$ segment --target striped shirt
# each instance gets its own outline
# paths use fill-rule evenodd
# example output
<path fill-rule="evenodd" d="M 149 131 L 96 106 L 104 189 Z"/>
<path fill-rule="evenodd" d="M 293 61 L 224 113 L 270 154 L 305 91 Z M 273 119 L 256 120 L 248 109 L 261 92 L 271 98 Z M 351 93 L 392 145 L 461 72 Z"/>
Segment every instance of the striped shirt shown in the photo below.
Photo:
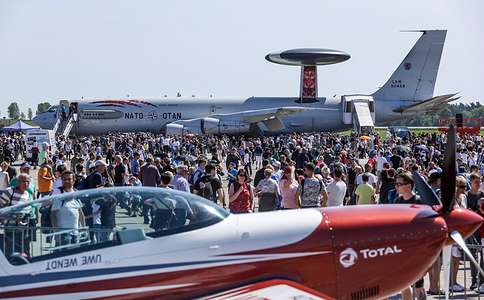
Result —
<path fill-rule="evenodd" d="M 7 207 L 5 206 L 10 206 L 22 203 L 25 203 L 30 201 L 30 197 L 28 192 L 26 190 L 24 193 L 20 193 L 16 187 L 8 187 L 0 197 L 0 208 Z"/>

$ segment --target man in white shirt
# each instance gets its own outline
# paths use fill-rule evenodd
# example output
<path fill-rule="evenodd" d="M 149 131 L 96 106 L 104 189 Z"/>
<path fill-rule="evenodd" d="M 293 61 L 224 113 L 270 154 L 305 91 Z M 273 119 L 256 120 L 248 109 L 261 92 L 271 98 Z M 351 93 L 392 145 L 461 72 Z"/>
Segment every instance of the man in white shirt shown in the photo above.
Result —
<path fill-rule="evenodd" d="M 52 205 L 51 219 L 52 223 L 52 227 L 64 228 L 69 229 L 79 228 L 79 225 L 84 228 L 85 224 L 84 215 L 82 211 L 82 204 L 79 199 L 76 199 L 72 197 L 62 197 L 54 202 Z M 71 193 L 75 191 L 73 188 L 74 180 L 74 173 L 70 171 L 63 172 L 61 177 L 62 181 L 62 186 L 55 189 L 52 195 L 57 195 L 67 193 Z M 76 243 L 78 232 L 76 231 L 72 231 L 69 233 L 59 235 L 61 236 L 56 236 L 56 245 L 59 246 Z"/>
<path fill-rule="evenodd" d="M 372 166 L 371 165 L 367 163 L 366 165 L 365 163 L 365 172 L 359 175 L 358 176 L 356 180 L 356 184 L 359 185 L 363 183 L 362 176 L 363 174 L 367 174 L 369 175 L 369 179 L 368 184 L 372 185 L 375 190 L 376 188 L 376 181 L 377 183 L 376 177 L 375 175 L 371 173 Z"/>
<path fill-rule="evenodd" d="M 380 174 L 383 169 L 385 161 L 386 162 L 387 162 L 385 158 L 384 156 L 383 158 L 383 151 L 380 150 L 378 153 L 378 157 L 376 159 L 376 175 L 378 178 Z"/>
<path fill-rule="evenodd" d="M 174 187 L 174 189 L 190 193 L 190 187 L 187 179 L 188 173 L 188 166 L 184 165 L 179 165 L 177 168 L 177 174 L 174 178 L 172 183 Z"/>
<path fill-rule="evenodd" d="M 336 167 L 333 172 L 334 176 L 334 181 L 326 187 L 326 189 L 328 196 L 327 207 L 334 206 L 343 206 L 343 202 L 345 197 L 346 191 L 346 185 L 344 181 L 342 181 L 342 177 L 343 173 L 341 168 L 337 167 Z"/>

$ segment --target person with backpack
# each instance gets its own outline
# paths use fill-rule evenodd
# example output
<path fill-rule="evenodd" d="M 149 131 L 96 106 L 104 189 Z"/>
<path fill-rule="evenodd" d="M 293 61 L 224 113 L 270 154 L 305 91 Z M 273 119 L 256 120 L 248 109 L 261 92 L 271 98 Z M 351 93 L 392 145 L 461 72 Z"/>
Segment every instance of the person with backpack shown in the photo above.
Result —
<path fill-rule="evenodd" d="M 242 161 L 242 159 L 240 155 L 237 150 L 237 148 L 233 147 L 228 155 L 226 159 L 226 168 L 229 169 L 229 166 L 232 161 L 235 164 L 236 168 L 237 169 L 239 165 L 240 161 Z"/>
<path fill-rule="evenodd" d="M 88 189 L 91 189 L 103 187 L 106 181 L 104 178 L 101 174 L 102 172 L 103 174 L 106 169 L 106 165 L 107 166 L 105 162 L 101 160 L 99 160 L 94 163 L 94 171 L 85 179 L 86 183 Z M 88 169 L 91 169 L 91 165 L 90 168 Z"/>
<path fill-rule="evenodd" d="M 325 206 L 328 199 L 328 196 L 323 182 L 318 179 L 314 176 L 315 165 L 312 163 L 307 163 L 305 172 L 306 178 L 300 182 L 295 196 L 296 202 L 300 208 L 323 207 Z"/>
<path fill-rule="evenodd" d="M 254 190 L 254 194 L 260 192 L 259 199 L 259 212 L 272 211 L 276 209 L 276 204 L 279 200 L 279 186 L 277 181 L 271 178 L 273 174 L 273 170 L 270 168 L 266 168 L 264 171 L 265 179 L 261 180 L 257 186 Z"/>
<path fill-rule="evenodd" d="M 202 175 L 206 172 L 207 159 L 205 157 L 201 157 L 197 162 L 198 163 L 198 167 L 194 173 L 193 176 L 193 181 L 195 184 Z"/>
<path fill-rule="evenodd" d="M 194 185 L 194 189 L 193 194 L 201 196 L 215 203 L 220 205 L 222 202 L 224 207 L 226 207 L 223 197 L 224 194 L 222 184 L 216 176 L 216 165 L 210 163 L 205 166 L 206 175 L 201 177 L 196 181 Z"/>
<path fill-rule="evenodd" d="M 86 179 L 86 176 L 84 170 L 84 166 L 81 164 L 77 164 L 75 167 L 75 181 L 73 187 L 77 189 L 77 188 L 82 181 Z"/>

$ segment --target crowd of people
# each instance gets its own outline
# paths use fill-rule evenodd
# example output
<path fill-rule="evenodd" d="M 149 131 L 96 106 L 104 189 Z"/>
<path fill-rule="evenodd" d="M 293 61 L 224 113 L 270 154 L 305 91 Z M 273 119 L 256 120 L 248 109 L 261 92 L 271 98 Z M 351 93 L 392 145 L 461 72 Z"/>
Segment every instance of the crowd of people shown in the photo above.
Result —
<path fill-rule="evenodd" d="M 54 194 L 112 186 L 144 186 L 169 188 L 199 195 L 216 203 L 234 214 L 317 207 L 411 203 L 421 203 L 413 183 L 412 172 L 418 172 L 439 195 L 447 136 L 443 133 L 414 134 L 400 139 L 392 138 L 384 139 L 378 134 L 362 138 L 354 134 L 349 135 L 328 133 L 296 134 L 254 138 L 205 135 L 175 136 L 145 133 L 117 133 L 94 137 L 66 138 L 58 135 L 54 152 L 48 143 L 38 144 L 38 154 L 20 166 L 20 174 L 11 166 L 14 154 L 23 149 L 24 135 L 2 136 L 0 140 L 0 160 L 2 171 L 0 175 L 0 208 Z M 114 210 L 118 204 L 131 217 L 142 217 L 145 224 L 156 224 L 156 207 L 137 199 L 122 199 L 99 200 L 87 209 L 75 201 L 66 204 L 52 203 L 50 211 L 52 226 L 74 228 L 75 224 L 63 221 L 62 210 L 66 209 L 77 217 L 75 223 L 106 229 L 115 227 Z M 457 140 L 457 173 L 456 204 L 479 213 L 483 211 L 484 189 L 481 183 L 484 169 L 484 143 L 480 135 L 458 135 Z M 31 168 L 39 168 L 37 182 L 29 176 Z M 464 288 L 454 281 L 451 289 L 458 292 Z M 478 288 L 476 275 L 473 275 L 473 288 Z M 481 243 L 481 235 L 476 232 L 477 242 Z M 437 287 L 431 285 L 431 292 L 436 292 Z M 454 257 L 460 257 L 460 253 L 454 253 Z M 37 222 L 34 216 L 30 222 Z"/>

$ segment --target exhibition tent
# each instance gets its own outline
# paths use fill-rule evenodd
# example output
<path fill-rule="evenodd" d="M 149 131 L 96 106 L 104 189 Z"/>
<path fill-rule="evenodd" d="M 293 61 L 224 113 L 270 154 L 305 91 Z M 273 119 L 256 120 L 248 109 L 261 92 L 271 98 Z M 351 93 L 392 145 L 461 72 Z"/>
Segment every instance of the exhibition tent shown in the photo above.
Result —
<path fill-rule="evenodd" d="M 19 121 L 9 126 L 0 128 L 0 131 L 10 131 L 21 132 L 31 130 L 39 129 L 39 127 L 36 127 L 28 125 L 19 120 Z"/>

